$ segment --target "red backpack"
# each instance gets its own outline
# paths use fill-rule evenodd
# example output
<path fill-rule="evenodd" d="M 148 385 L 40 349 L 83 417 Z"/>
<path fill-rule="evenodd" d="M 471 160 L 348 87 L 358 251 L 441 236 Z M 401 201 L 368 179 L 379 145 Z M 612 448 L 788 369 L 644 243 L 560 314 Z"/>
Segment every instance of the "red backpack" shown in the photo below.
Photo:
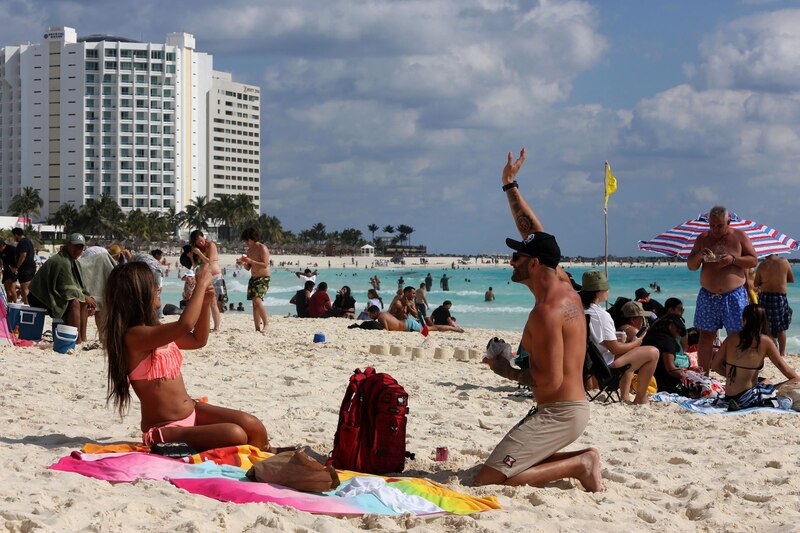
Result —
<path fill-rule="evenodd" d="M 335 468 L 374 474 L 398 473 L 403 471 L 406 457 L 406 422 L 408 395 L 402 386 L 388 374 L 376 372 L 372 366 L 363 371 L 356 369 L 351 377 L 342 402 L 331 461 Z"/>

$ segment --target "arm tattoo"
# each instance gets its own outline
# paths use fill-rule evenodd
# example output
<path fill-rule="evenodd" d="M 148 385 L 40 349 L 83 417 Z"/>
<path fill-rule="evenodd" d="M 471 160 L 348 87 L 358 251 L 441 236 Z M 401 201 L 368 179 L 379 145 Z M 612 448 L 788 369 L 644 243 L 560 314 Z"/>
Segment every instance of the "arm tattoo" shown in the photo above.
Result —
<path fill-rule="evenodd" d="M 516 219 L 516 223 L 519 231 L 525 234 L 529 234 L 532 230 L 533 225 L 533 221 L 529 217 L 525 215 L 519 215 Z"/>
<path fill-rule="evenodd" d="M 566 322 L 570 322 L 576 319 L 579 315 L 578 308 L 574 303 L 569 302 L 563 303 L 561 307 L 564 318 Z"/>
<path fill-rule="evenodd" d="M 512 188 L 507 192 L 508 198 L 512 213 L 515 217 L 515 222 L 519 231 L 523 234 L 527 235 L 532 231 L 533 225 L 533 220 L 523 212 L 521 212 L 520 199 L 520 194 L 517 188 Z"/>

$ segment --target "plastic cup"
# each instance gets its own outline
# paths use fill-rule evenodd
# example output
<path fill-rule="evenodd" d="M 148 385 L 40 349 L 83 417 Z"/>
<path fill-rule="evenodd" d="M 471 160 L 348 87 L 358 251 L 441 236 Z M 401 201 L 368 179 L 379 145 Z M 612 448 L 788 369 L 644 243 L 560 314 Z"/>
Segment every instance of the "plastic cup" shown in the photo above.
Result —
<path fill-rule="evenodd" d="M 440 462 L 447 461 L 449 457 L 449 451 L 447 447 L 437 447 L 436 450 L 436 456 L 435 461 Z"/>

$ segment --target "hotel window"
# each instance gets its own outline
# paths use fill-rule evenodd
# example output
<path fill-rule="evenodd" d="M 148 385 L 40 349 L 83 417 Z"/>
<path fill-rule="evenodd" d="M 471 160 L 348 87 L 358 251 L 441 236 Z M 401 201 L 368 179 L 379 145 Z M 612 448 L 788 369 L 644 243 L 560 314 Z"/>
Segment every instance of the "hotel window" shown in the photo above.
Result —
<path fill-rule="evenodd" d="M 116 70 L 117 68 L 117 62 L 115 61 L 106 61 L 104 66 L 106 70 Z"/>
<path fill-rule="evenodd" d="M 167 52 L 165 56 L 166 60 L 169 61 L 175 61 L 176 57 L 176 54 L 173 52 Z"/>
<path fill-rule="evenodd" d="M 120 51 L 120 57 L 128 58 L 132 57 L 132 50 L 128 49 L 124 49 Z"/>
<path fill-rule="evenodd" d="M 87 49 L 86 52 L 86 57 L 89 58 L 98 58 L 98 51 L 95 49 Z"/>
<path fill-rule="evenodd" d="M 147 59 L 147 51 L 145 50 L 134 50 L 134 57 L 138 59 Z"/>
<path fill-rule="evenodd" d="M 152 50 L 150 54 L 150 58 L 152 59 L 156 59 L 160 60 L 163 59 L 163 51 L 156 50 Z"/>
<path fill-rule="evenodd" d="M 104 55 L 106 56 L 104 57 L 117 57 L 117 50 L 115 49 L 105 49 Z"/>
<path fill-rule="evenodd" d="M 85 66 L 85 70 L 90 71 L 95 71 L 99 70 L 99 67 L 98 62 L 94 61 L 86 61 Z"/>

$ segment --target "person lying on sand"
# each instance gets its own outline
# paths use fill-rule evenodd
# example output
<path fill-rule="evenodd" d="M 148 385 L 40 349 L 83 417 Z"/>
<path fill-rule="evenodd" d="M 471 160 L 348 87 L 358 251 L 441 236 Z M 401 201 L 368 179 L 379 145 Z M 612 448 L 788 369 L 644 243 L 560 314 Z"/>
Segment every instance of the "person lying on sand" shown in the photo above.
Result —
<path fill-rule="evenodd" d="M 422 332 L 422 327 L 415 317 L 410 316 L 404 320 L 400 320 L 388 312 L 382 312 L 376 311 L 376 307 L 370 310 L 369 315 L 371 319 L 376 320 L 382 324 L 387 331 L 416 332 Z M 463 329 L 459 327 L 428 325 L 428 331 L 445 331 L 463 333 Z"/>
<path fill-rule="evenodd" d="M 210 269 L 201 269 L 196 276 L 196 288 L 178 321 L 165 324 L 159 323 L 160 291 L 148 266 L 140 261 L 116 266 L 110 274 L 105 294 L 106 324 L 101 333 L 101 339 L 108 361 L 108 401 L 112 400 L 120 415 L 124 415 L 130 405 L 132 387 L 141 404 L 142 415 L 141 424 L 143 443 L 148 446 L 163 442 L 185 442 L 198 451 L 222 447 L 248 444 L 269 452 L 278 453 L 277 449 L 270 447 L 267 432 L 261 421 L 247 413 L 195 401 L 187 394 L 181 371 L 183 357 L 180 349 L 196 349 L 205 346 L 209 337 L 210 307 L 215 297 Z"/>

